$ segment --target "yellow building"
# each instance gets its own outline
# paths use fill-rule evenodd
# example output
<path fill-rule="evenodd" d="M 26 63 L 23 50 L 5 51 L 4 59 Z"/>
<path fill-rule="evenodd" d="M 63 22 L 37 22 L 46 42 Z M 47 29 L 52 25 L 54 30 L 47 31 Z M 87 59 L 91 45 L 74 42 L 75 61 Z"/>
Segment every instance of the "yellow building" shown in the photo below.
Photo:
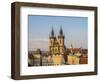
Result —
<path fill-rule="evenodd" d="M 72 65 L 79 64 L 79 57 L 73 54 L 69 54 L 68 57 L 68 64 Z"/>
<path fill-rule="evenodd" d="M 64 37 L 63 32 L 61 27 L 59 33 L 59 34 L 57 38 L 55 37 L 53 27 L 49 38 L 50 42 L 50 47 L 49 45 L 50 52 L 52 56 L 54 66 L 55 65 L 60 65 L 64 62 L 61 61 L 63 61 L 64 47 L 65 47 L 64 44 Z"/>

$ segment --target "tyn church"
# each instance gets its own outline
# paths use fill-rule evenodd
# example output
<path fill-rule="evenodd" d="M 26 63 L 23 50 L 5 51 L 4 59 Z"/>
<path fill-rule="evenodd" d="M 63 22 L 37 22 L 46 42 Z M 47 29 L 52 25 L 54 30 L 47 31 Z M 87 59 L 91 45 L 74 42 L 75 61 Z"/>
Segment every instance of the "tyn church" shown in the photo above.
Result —
<path fill-rule="evenodd" d="M 49 37 L 50 41 L 50 51 L 52 55 L 59 55 L 64 54 L 65 49 L 64 40 L 65 36 L 64 36 L 62 28 L 60 28 L 59 34 L 57 38 L 54 34 L 54 32 L 53 27 L 51 33 Z"/>
<path fill-rule="evenodd" d="M 50 54 L 51 54 L 53 59 L 53 63 L 58 65 L 63 63 L 63 56 L 65 52 L 66 47 L 65 46 L 64 42 L 65 36 L 64 36 L 62 28 L 60 26 L 60 30 L 59 33 L 57 37 L 55 36 L 53 28 L 52 27 L 51 33 L 49 37 L 50 43 L 49 50 L 50 48 Z"/>

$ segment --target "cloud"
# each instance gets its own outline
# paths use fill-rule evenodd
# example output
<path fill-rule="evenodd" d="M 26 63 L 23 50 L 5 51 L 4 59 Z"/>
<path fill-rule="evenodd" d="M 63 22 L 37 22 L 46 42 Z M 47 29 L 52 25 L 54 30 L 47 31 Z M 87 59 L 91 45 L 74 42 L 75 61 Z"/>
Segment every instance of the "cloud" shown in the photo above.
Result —
<path fill-rule="evenodd" d="M 49 48 L 49 40 L 47 39 L 31 39 L 33 40 L 29 40 L 28 46 L 29 44 L 29 50 L 37 50 L 35 49 L 48 50 Z"/>

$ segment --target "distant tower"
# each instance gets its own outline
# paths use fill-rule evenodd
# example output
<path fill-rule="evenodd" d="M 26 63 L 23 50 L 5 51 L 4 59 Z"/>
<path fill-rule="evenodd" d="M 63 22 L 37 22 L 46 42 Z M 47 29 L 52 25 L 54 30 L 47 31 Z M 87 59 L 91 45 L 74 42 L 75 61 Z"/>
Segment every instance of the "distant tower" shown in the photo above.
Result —
<path fill-rule="evenodd" d="M 71 43 L 70 52 L 73 53 L 73 45 Z"/>
<path fill-rule="evenodd" d="M 58 37 L 59 48 L 60 50 L 59 49 L 61 55 L 62 54 L 64 53 L 64 37 L 62 27 L 60 27 L 60 29 Z"/>
<path fill-rule="evenodd" d="M 50 47 L 49 45 L 50 49 L 51 54 L 55 53 L 54 52 L 54 44 L 55 40 L 53 26 L 51 32 L 51 33 L 49 37 L 50 43 Z"/>

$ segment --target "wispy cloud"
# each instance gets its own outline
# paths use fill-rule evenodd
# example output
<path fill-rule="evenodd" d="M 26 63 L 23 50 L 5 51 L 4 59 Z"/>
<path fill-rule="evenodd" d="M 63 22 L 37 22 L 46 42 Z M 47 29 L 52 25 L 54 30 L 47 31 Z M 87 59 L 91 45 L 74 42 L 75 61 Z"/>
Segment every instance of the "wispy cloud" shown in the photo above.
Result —
<path fill-rule="evenodd" d="M 49 40 L 47 39 L 31 39 L 33 40 L 29 40 L 29 45 L 28 43 L 29 49 L 30 50 L 34 50 L 39 49 L 44 50 L 48 50 L 49 44 Z"/>

